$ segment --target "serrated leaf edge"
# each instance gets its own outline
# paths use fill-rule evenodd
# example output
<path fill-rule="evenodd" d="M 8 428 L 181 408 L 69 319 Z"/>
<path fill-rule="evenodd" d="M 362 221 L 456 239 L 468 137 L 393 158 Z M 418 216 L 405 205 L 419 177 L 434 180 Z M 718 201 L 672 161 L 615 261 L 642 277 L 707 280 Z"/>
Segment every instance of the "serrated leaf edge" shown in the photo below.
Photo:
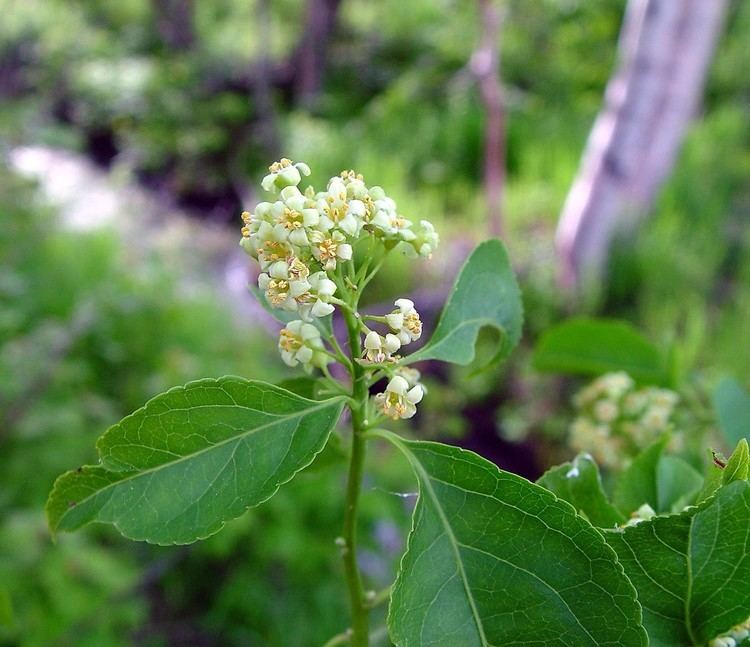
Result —
<path fill-rule="evenodd" d="M 236 376 L 224 376 L 220 378 L 204 378 L 173 387 L 151 398 L 147 403 L 112 426 L 97 440 L 96 447 L 100 451 L 99 444 L 112 429 L 119 426 L 123 421 L 145 410 L 156 400 L 162 396 L 204 383 L 217 384 L 225 380 L 238 379 L 244 382 L 274 387 L 315 405 L 300 415 L 304 415 L 313 410 L 325 408 L 339 399 L 340 404 L 337 419 L 341 414 L 344 404 L 344 396 L 318 401 L 314 401 L 271 384 L 257 380 L 249 380 Z M 300 472 L 311 465 L 324 448 L 328 438 L 327 436 L 320 449 L 314 453 L 309 461 L 291 474 L 289 478 L 276 484 L 274 490 L 265 498 L 252 505 L 246 507 L 236 516 L 221 522 L 214 528 L 190 541 L 184 542 L 165 542 L 153 541 L 146 537 L 139 537 L 124 531 L 116 521 L 108 522 L 94 521 L 83 524 L 96 523 L 113 526 L 122 536 L 135 541 L 144 541 L 149 544 L 166 546 L 173 545 L 187 545 L 207 538 L 217 533 L 230 521 L 239 517 L 250 509 L 258 506 L 267 501 L 278 492 L 281 486 L 289 482 Z M 57 529 L 65 515 L 63 514 L 53 528 L 49 515 L 50 505 L 64 478 L 79 473 L 79 469 L 98 468 L 110 473 L 125 475 L 124 478 L 96 492 L 96 494 L 110 487 L 128 480 L 159 469 L 166 465 L 171 465 L 190 458 L 237 438 L 236 436 L 169 463 L 146 470 L 136 471 L 121 471 L 109 469 L 101 463 L 94 465 L 85 465 L 78 469 L 65 472 L 56 479 L 45 506 L 46 517 L 54 541 L 58 535 Z M 252 433 L 269 425 L 263 425 L 247 433 Z M 76 504 L 84 503 L 89 496 Z"/>
<path fill-rule="evenodd" d="M 648 635 L 643 624 L 643 611 L 635 587 L 622 566 L 615 550 L 607 542 L 601 529 L 596 527 L 581 516 L 571 504 L 544 487 L 527 480 L 528 484 L 540 490 L 545 495 L 561 503 L 566 507 L 577 517 L 587 524 L 600 536 L 605 553 L 609 553 L 617 571 L 629 585 L 633 603 L 638 613 L 635 619 L 641 631 L 642 646 L 647 647 L 649 643 Z M 383 438 L 398 448 L 404 455 L 412 465 L 414 458 L 412 453 L 404 443 L 402 438 L 396 434 L 384 429 L 374 429 L 368 432 L 368 436 Z M 415 528 L 415 515 L 412 513 L 411 526 L 406 542 L 407 547 L 401 557 L 393 587 L 393 591 L 403 572 L 403 566 Z M 457 449 L 460 453 L 476 457 L 490 464 L 500 472 L 499 468 L 485 458 L 473 451 L 457 446 L 449 446 Z M 391 636 L 393 615 L 390 604 L 386 623 Z M 487 642 L 481 627 L 480 632 L 485 643 L 484 647 L 494 647 Z M 445 445 L 431 441 L 411 441 L 427 444 Z M 417 476 L 419 491 L 421 497 L 421 484 Z M 472 600 L 472 611 L 476 610 Z"/>

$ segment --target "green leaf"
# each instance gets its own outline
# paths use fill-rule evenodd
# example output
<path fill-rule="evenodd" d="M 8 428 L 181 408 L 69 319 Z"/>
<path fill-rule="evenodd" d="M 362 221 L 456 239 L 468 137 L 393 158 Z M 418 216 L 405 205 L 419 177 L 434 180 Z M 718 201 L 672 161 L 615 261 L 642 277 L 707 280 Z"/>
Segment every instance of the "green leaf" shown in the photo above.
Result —
<path fill-rule="evenodd" d="M 656 517 L 620 531 L 605 531 L 606 540 L 615 548 L 626 573 L 636 587 L 643 610 L 643 619 L 653 647 L 672 647 L 676 645 L 702 645 L 736 624 L 744 621 L 750 614 L 750 482 L 738 481 L 720 489 L 716 496 L 698 507 L 692 507 L 678 515 Z"/>
<path fill-rule="evenodd" d="M 596 464 L 588 454 L 581 454 L 571 462 L 564 463 L 550 469 L 536 482 L 571 504 L 577 511 L 588 519 L 593 525 L 605 528 L 616 526 L 626 521 L 625 517 L 610 503 L 602 488 L 599 472 Z"/>
<path fill-rule="evenodd" d="M 664 359 L 658 349 L 646 339 L 631 325 L 623 321 L 587 318 L 583 317 L 569 320 L 547 330 L 542 336 L 535 349 L 532 360 L 534 367 L 540 371 L 572 374 L 595 375 L 617 371 L 625 371 L 639 382 L 651 384 L 668 383 L 668 373 Z"/>
<path fill-rule="evenodd" d="M 737 480 L 747 480 L 750 470 L 750 451 L 747 440 L 743 438 L 738 443 L 723 471 L 722 478 L 722 484 L 728 484 Z"/>
<path fill-rule="evenodd" d="M 719 467 L 712 462 L 708 465 L 702 488 L 696 498 L 696 504 L 699 504 L 710 497 L 720 488 L 723 483 L 723 469 Z"/>
<path fill-rule="evenodd" d="M 647 502 L 655 510 L 659 510 L 658 475 L 658 465 L 664 449 L 669 441 L 669 436 L 665 435 L 653 443 L 637 456 L 626 470 L 619 477 L 615 485 L 613 495 L 613 502 L 623 514 L 629 515 Z"/>
<path fill-rule="evenodd" d="M 713 393 L 713 405 L 717 415 L 719 427 L 727 441 L 728 447 L 735 447 L 742 438 L 750 438 L 750 394 L 737 380 L 727 377 L 720 381 Z"/>
<path fill-rule="evenodd" d="M 62 530 L 73 530 L 91 522 L 113 523 L 125 537 L 161 544 L 186 544 L 215 533 L 227 522 L 272 496 L 280 486 L 313 461 L 323 447 L 343 408 L 342 398 L 314 402 L 270 384 L 233 377 L 195 381 L 156 396 L 143 407 L 109 429 L 97 442 L 101 465 L 83 467 L 59 477 L 47 503 L 48 522 L 53 533 Z"/>
<path fill-rule="evenodd" d="M 501 335 L 500 346 L 492 361 L 505 359 L 520 339 L 523 317 L 523 311 L 519 289 L 504 246 L 499 240 L 492 239 L 479 244 L 466 261 L 458 277 L 431 338 L 422 348 L 406 358 L 409 363 L 423 360 L 432 359 L 466 365 L 473 361 L 475 354 L 475 346 L 479 332 L 483 327 L 490 327 L 499 331 Z"/>
<path fill-rule="evenodd" d="M 737 480 L 747 480 L 750 475 L 750 454 L 747 441 L 742 438 L 723 468 L 716 463 L 717 455 L 713 452 L 709 452 L 712 459 L 708 465 L 702 488 L 696 499 L 697 504 L 713 495 L 721 486 Z"/>
<path fill-rule="evenodd" d="M 312 377 L 300 376 L 285 379 L 277 383 L 278 387 L 311 400 L 317 400 L 321 399 L 318 395 L 318 388 L 320 384 L 319 380 Z"/>
<path fill-rule="evenodd" d="M 657 466 L 657 511 L 664 512 L 672 512 L 679 511 L 694 500 L 695 496 L 702 487 L 703 481 L 701 474 L 685 461 L 679 457 L 662 455 Z"/>
<path fill-rule="evenodd" d="M 600 533 L 568 505 L 543 488 L 502 470 L 472 452 L 433 442 L 406 441 L 387 431 L 372 432 L 389 440 L 405 453 L 419 481 L 420 495 L 413 517 L 413 525 L 392 595 L 388 621 L 392 640 L 397 646 L 474 647 L 517 644 L 642 646 L 648 644 L 634 590 Z"/>

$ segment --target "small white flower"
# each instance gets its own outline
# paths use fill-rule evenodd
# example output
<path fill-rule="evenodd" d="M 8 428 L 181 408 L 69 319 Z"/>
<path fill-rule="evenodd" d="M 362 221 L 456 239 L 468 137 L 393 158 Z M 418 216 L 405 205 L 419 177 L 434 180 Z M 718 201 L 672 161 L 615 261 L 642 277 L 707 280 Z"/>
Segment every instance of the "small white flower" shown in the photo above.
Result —
<path fill-rule="evenodd" d="M 385 392 L 376 395 L 375 400 L 376 404 L 386 416 L 395 420 L 409 418 L 413 417 L 416 412 L 416 405 L 422 400 L 424 393 L 423 388 L 418 384 L 410 388 L 407 380 L 402 377 L 397 375 L 392 378 L 386 387 Z"/>
<path fill-rule="evenodd" d="M 420 220 L 420 225 L 415 239 L 412 243 L 420 256 L 430 258 L 433 251 L 439 246 L 439 236 L 431 222 L 424 220 Z"/>
<path fill-rule="evenodd" d="M 299 309 L 300 317 L 306 321 L 311 321 L 313 317 L 323 317 L 331 314 L 334 310 L 334 306 L 328 302 L 336 290 L 336 284 L 328 278 L 325 271 L 319 271 L 309 276 L 307 283 L 309 287 L 306 292 L 295 297 L 299 305 Z"/>
<path fill-rule="evenodd" d="M 310 170 L 308 166 L 301 162 L 296 164 L 287 158 L 283 158 L 269 167 L 270 173 L 264 177 L 261 183 L 262 188 L 266 191 L 275 192 L 280 189 L 291 186 L 296 186 L 300 183 L 302 174 L 306 176 L 310 175 Z"/>
<path fill-rule="evenodd" d="M 405 345 L 419 339 L 422 333 L 422 323 L 412 301 L 408 299 L 402 298 L 395 301 L 396 309 L 386 316 L 386 322 L 393 332 L 397 334 L 402 344 Z"/>
<path fill-rule="evenodd" d="M 324 270 L 329 271 L 335 270 L 337 265 L 337 261 L 342 261 L 351 260 L 353 254 L 353 250 L 351 245 L 345 242 L 346 238 L 340 231 L 334 231 L 329 235 L 316 231 L 311 233 L 312 249 L 312 254 L 321 264 Z"/>
<path fill-rule="evenodd" d="M 604 423 L 612 423 L 619 415 L 619 411 L 617 405 L 613 402 L 609 400 L 601 400 L 594 405 L 594 416 L 600 421 Z"/>
<path fill-rule="evenodd" d="M 389 333 L 384 337 L 373 331 L 369 331 L 365 337 L 364 346 L 365 350 L 363 355 L 363 359 L 372 363 L 381 363 L 394 360 L 392 355 L 400 349 L 401 343 L 397 336 Z"/>
<path fill-rule="evenodd" d="M 292 367 L 302 364 L 303 368 L 309 373 L 313 367 L 322 367 L 330 361 L 326 353 L 320 351 L 324 348 L 320 332 L 314 325 L 299 320 L 295 320 L 287 324 L 285 328 L 281 330 L 278 345 L 282 359 L 288 366 Z"/>

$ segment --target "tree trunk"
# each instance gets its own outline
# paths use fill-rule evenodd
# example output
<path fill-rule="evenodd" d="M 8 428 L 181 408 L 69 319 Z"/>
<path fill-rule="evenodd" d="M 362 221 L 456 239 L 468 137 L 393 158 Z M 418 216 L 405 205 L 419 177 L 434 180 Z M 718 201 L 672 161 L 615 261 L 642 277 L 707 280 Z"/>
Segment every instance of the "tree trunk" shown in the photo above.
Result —
<path fill-rule="evenodd" d="M 629 0 L 619 42 L 619 67 L 607 85 L 604 105 L 590 133 L 580 168 L 567 197 L 558 226 L 556 242 L 561 262 L 561 278 L 564 284 L 581 288 L 583 282 L 598 278 L 605 269 L 608 250 L 613 238 L 621 229 L 634 226 L 651 207 L 659 189 L 671 171 L 688 126 L 698 110 L 708 68 L 723 22 L 729 0 Z"/>
<path fill-rule="evenodd" d="M 193 47 L 195 40 L 195 33 L 193 21 L 194 15 L 194 0 L 153 0 L 153 5 L 157 30 L 165 45 L 173 50 L 186 51 Z"/>
<path fill-rule="evenodd" d="M 303 105 L 307 105 L 313 101 L 321 89 L 326 62 L 328 42 L 335 26 L 341 0 L 308 0 L 305 27 L 300 44 L 293 57 L 294 73 L 294 92 L 297 102 Z"/>
<path fill-rule="evenodd" d="M 504 112 L 502 89 L 500 81 L 500 36 L 503 18 L 495 0 L 479 0 L 480 18 L 482 26 L 482 34 L 479 46 L 472 56 L 469 67 L 477 80 L 485 114 L 484 159 L 484 184 L 489 234 L 499 238 L 503 233 L 503 198 L 505 178 L 505 145 Z"/>

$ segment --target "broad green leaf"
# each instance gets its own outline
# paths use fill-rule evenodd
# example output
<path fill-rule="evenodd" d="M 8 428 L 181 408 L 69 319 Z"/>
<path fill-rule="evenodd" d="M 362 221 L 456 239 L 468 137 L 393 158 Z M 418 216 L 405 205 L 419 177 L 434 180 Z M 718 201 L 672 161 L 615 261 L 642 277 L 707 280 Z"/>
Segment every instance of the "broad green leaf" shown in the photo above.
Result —
<path fill-rule="evenodd" d="M 722 478 L 722 484 L 728 484 L 737 480 L 747 480 L 750 469 L 750 451 L 747 440 L 742 438 L 738 443 L 723 471 Z"/>
<path fill-rule="evenodd" d="M 684 460 L 678 457 L 662 455 L 657 466 L 657 510 L 661 512 L 677 512 L 692 502 L 703 484 L 703 478 L 700 473 Z"/>
<path fill-rule="evenodd" d="M 500 241 L 492 239 L 484 242 L 477 246 L 465 263 L 454 285 L 436 328 L 426 345 L 408 357 L 408 362 L 432 359 L 466 365 L 474 360 L 477 337 L 481 328 L 488 327 L 498 330 L 501 335 L 500 346 L 492 361 L 504 359 L 517 344 L 521 333 L 523 314 L 520 292 L 504 246 Z"/>
<path fill-rule="evenodd" d="M 592 458 L 586 454 L 581 454 L 572 461 L 554 467 L 547 471 L 537 482 L 572 505 L 594 525 L 605 528 L 616 526 L 626 521 L 625 517 L 610 503 L 603 490 L 598 469 Z"/>
<path fill-rule="evenodd" d="M 696 498 L 696 503 L 699 504 L 711 496 L 720 488 L 723 483 L 723 469 L 719 467 L 712 462 L 707 468 L 702 488 Z"/>
<path fill-rule="evenodd" d="M 318 389 L 320 382 L 316 378 L 305 376 L 288 378 L 276 383 L 278 387 L 311 400 L 318 400 Z"/>
<path fill-rule="evenodd" d="M 720 489 L 714 498 L 697 507 L 692 507 L 677 515 L 656 517 L 620 531 L 605 531 L 606 540 L 615 548 L 626 573 L 636 587 L 643 610 L 643 621 L 649 635 L 651 647 L 672 647 L 676 645 L 702 645 L 750 616 L 750 482 L 737 481 Z"/>
<path fill-rule="evenodd" d="M 730 448 L 735 446 L 742 438 L 750 438 L 750 394 L 737 380 L 728 377 L 720 381 L 713 394 L 713 404 L 720 428 Z"/>
<path fill-rule="evenodd" d="M 634 327 L 623 321 L 587 318 L 583 317 L 569 320 L 547 330 L 542 336 L 534 351 L 532 362 L 536 369 L 547 372 L 594 375 L 617 371 L 627 372 L 637 381 L 650 384 L 662 384 L 669 380 L 665 361 L 658 349 L 641 335 Z"/>
<path fill-rule="evenodd" d="M 342 398 L 315 402 L 270 384 L 233 377 L 195 381 L 163 393 L 107 431 L 97 442 L 101 465 L 84 467 L 59 477 L 46 506 L 51 531 L 74 530 L 90 522 L 112 523 L 125 537 L 162 544 L 186 544 L 215 533 L 227 522 L 272 496 L 280 486 L 313 461 L 324 445 L 343 408 Z"/>
<path fill-rule="evenodd" d="M 613 502 L 623 514 L 628 515 L 635 511 L 644 504 L 649 504 L 654 510 L 659 511 L 658 474 L 658 465 L 664 449 L 669 440 L 669 436 L 665 435 L 653 443 L 637 456 L 630 465 L 618 478 L 615 485 L 613 495 Z"/>
<path fill-rule="evenodd" d="M 547 490 L 501 469 L 472 452 L 433 442 L 406 441 L 388 432 L 373 432 L 395 443 L 406 455 L 418 479 L 420 491 L 407 548 L 391 597 L 389 624 L 391 638 L 398 647 L 482 647 L 517 644 L 595 646 L 599 645 L 640 646 L 648 644 L 634 590 L 601 534 L 567 504 Z"/>

